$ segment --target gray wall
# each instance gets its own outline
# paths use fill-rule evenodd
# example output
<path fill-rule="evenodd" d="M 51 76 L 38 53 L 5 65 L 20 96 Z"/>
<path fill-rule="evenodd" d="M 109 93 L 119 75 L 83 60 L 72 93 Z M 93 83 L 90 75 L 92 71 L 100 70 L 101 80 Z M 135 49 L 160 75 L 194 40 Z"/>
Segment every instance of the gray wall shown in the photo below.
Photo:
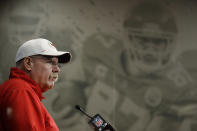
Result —
<path fill-rule="evenodd" d="M 148 5 L 137 8 L 139 4 L 149 0 L 82 0 L 84 1 L 76 0 L 9 0 L 7 1 L 1 1 L 0 34 L 0 81 L 2 82 L 8 78 L 9 74 L 9 68 L 15 65 L 14 61 L 17 48 L 25 41 L 33 38 L 42 37 L 48 39 L 54 43 L 59 50 L 66 50 L 71 52 L 73 56 L 72 62 L 62 67 L 60 78 L 53 89 L 44 94 L 46 98 L 43 102 L 59 126 L 60 130 L 81 131 L 85 131 L 90 130 L 87 123 L 87 118 L 73 108 L 77 104 L 81 105 L 89 114 L 93 115 L 99 113 L 119 131 L 196 131 L 197 117 L 197 85 L 196 81 L 197 73 L 196 51 L 197 47 L 197 15 L 197 2 L 194 0 L 163 0 L 164 4 L 169 8 L 159 15 L 160 6 L 152 7 L 153 13 L 148 15 L 145 9 L 149 9 Z M 154 19 L 162 25 L 162 27 L 155 26 Z M 142 28 L 149 28 L 148 32 Z M 165 24 L 169 18 L 170 19 L 168 24 Z M 155 4 L 159 0 L 154 0 Z M 144 25 L 140 26 L 141 21 Z M 128 36 L 130 33 L 130 40 Z"/>

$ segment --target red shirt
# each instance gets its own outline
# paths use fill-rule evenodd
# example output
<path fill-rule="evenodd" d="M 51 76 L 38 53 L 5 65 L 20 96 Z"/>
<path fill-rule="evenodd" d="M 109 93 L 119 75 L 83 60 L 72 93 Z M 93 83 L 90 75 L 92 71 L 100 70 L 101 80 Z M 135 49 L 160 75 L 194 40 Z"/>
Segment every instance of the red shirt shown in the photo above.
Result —
<path fill-rule="evenodd" d="M 41 102 L 43 98 L 41 89 L 38 84 L 29 77 L 26 73 L 21 70 L 17 68 L 11 68 L 10 76 L 9 80 L 5 81 L 4 83 L 0 85 L 0 131 L 59 131 L 59 130 L 53 119 L 49 114 Z"/>

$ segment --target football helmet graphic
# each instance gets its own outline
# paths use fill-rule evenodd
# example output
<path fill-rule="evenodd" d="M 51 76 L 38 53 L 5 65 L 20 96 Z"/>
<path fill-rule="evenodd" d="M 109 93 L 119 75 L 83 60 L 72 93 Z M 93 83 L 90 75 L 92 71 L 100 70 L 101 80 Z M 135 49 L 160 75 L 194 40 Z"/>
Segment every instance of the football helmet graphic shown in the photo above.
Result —
<path fill-rule="evenodd" d="M 173 50 L 175 46 L 175 39 L 177 32 L 177 28 L 174 16 L 173 17 L 172 13 L 168 7 L 158 1 L 146 1 L 144 2 L 139 4 L 131 10 L 128 14 L 126 19 L 125 20 L 123 25 L 126 30 L 129 41 L 127 45 L 128 47 L 130 60 L 133 61 L 130 63 L 135 64 L 135 65 L 138 69 L 139 70 L 145 72 L 153 72 L 162 68 L 169 64 L 171 60 Z"/>

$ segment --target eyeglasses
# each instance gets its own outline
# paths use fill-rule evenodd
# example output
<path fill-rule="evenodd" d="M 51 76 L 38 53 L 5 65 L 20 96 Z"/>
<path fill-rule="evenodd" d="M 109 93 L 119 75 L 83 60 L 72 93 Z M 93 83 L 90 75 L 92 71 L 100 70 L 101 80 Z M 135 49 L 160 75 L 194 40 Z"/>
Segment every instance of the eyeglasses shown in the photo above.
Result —
<path fill-rule="evenodd" d="M 47 62 L 49 64 L 53 67 L 56 67 L 61 68 L 62 66 L 62 64 L 57 62 L 58 61 L 56 61 L 51 58 L 54 58 L 54 56 L 50 56 L 38 55 L 33 55 L 35 56 L 30 56 L 30 58 L 34 58 L 44 60 L 46 64 Z"/>

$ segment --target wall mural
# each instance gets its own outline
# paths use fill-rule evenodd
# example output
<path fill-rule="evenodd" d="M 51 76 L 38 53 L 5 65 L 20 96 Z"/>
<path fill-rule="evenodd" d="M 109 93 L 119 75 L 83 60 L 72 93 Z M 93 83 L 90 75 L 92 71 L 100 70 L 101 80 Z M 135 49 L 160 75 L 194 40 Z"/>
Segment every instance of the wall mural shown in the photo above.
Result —
<path fill-rule="evenodd" d="M 61 131 L 86 131 L 91 130 L 87 123 L 88 119 L 73 107 L 77 104 L 84 108 L 90 115 L 94 115 L 98 113 L 119 131 L 197 131 L 197 125 L 197 64 L 196 60 L 197 52 L 197 25 L 197 9 L 195 0 L 132 0 L 122 0 L 118 1 L 110 0 L 85 0 L 81 1 L 77 0 L 68 1 L 64 0 L 19 0 L 16 2 L 11 0 L 6 2 L 1 2 L 0 41 L 1 48 L 0 57 L 1 61 L 0 66 L 0 81 L 2 82 L 8 78 L 9 74 L 9 68 L 14 65 L 15 54 L 18 47 L 25 41 L 32 38 L 41 37 L 51 40 L 56 46 L 60 50 L 66 49 L 72 53 L 73 57 L 72 62 L 62 67 L 60 77 L 54 88 L 44 94 L 46 98 L 43 103 L 56 121 Z"/>

